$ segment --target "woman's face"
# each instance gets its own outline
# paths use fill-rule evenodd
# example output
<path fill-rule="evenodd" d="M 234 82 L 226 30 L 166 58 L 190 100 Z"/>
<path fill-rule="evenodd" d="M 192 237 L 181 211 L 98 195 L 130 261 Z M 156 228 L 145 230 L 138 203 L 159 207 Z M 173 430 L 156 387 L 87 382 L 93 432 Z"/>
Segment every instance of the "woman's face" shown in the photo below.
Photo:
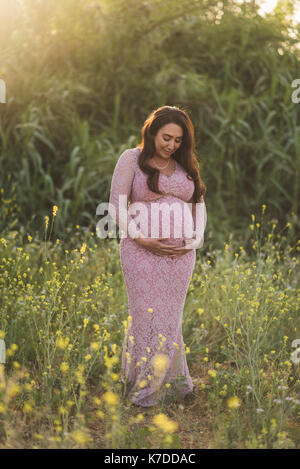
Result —
<path fill-rule="evenodd" d="M 182 142 L 183 135 L 183 131 L 181 126 L 173 123 L 169 123 L 160 128 L 156 135 L 154 139 L 156 152 L 155 155 L 165 159 L 168 159 L 180 146 Z"/>

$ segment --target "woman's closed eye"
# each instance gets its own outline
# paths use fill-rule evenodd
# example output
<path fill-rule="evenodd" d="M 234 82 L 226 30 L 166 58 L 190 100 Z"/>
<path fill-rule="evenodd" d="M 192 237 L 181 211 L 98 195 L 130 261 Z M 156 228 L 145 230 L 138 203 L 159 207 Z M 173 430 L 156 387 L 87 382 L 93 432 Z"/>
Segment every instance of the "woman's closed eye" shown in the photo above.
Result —
<path fill-rule="evenodd" d="M 165 139 L 164 137 L 164 141 L 168 142 L 171 140 L 169 139 Z M 176 141 L 176 143 L 180 143 L 180 139 L 179 141 Z"/>

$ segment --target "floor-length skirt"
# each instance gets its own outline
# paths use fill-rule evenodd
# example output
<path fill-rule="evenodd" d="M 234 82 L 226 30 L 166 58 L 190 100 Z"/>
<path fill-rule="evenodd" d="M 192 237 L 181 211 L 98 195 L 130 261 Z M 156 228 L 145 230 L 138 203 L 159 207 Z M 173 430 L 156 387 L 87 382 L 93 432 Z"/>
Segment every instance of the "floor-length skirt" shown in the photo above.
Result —
<path fill-rule="evenodd" d="M 195 249 L 177 258 L 172 258 L 168 256 L 157 256 L 138 244 L 132 238 L 121 238 L 120 245 L 120 259 L 128 296 L 129 318 L 122 351 L 122 374 L 121 379 L 125 386 L 125 394 L 132 403 L 145 407 L 154 405 L 167 396 L 173 396 L 182 398 L 193 390 L 193 386 L 186 359 L 185 345 L 183 341 L 182 330 L 183 311 L 187 292 L 194 268 L 196 256 Z M 182 241 L 177 239 L 177 245 L 181 245 Z"/>

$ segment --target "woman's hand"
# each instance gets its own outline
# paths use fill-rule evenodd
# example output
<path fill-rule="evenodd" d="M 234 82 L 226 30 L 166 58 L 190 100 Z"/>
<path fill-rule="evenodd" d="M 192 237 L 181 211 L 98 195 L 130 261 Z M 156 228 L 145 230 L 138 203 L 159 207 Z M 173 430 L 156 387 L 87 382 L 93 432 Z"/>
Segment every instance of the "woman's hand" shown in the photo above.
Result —
<path fill-rule="evenodd" d="M 163 241 L 170 239 L 168 238 L 148 238 L 138 237 L 140 238 L 135 238 L 135 240 L 138 244 L 146 249 L 152 253 L 159 256 L 168 256 L 177 257 L 187 252 L 186 250 L 183 252 L 178 253 L 173 250 L 178 246 L 171 244 L 167 245 L 162 242 Z"/>
<path fill-rule="evenodd" d="M 179 247 L 175 247 L 173 248 L 174 252 L 172 256 L 171 254 L 171 257 L 178 257 L 194 249 L 197 249 L 200 245 L 203 237 L 197 236 L 195 238 L 187 239 L 184 240 L 185 246 Z"/>
<path fill-rule="evenodd" d="M 203 245 L 203 236 L 196 235 L 196 236 L 190 239 L 186 239 L 185 242 L 186 249 L 190 250 L 191 249 L 197 249 Z"/>
<path fill-rule="evenodd" d="M 170 238 L 158 238 L 156 239 L 139 237 L 134 239 L 138 244 L 151 252 L 156 255 L 161 256 L 168 256 L 172 258 L 176 258 L 188 253 L 190 250 L 195 249 L 194 245 L 198 245 L 199 239 L 186 240 L 186 245 L 182 247 L 175 244 L 174 245 L 170 244 L 167 245 L 161 242 Z"/>

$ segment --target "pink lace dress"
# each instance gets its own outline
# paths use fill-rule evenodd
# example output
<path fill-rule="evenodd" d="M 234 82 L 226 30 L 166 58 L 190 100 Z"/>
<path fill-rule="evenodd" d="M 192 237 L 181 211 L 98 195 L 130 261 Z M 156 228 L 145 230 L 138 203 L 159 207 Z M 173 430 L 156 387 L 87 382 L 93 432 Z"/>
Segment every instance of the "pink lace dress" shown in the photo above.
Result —
<path fill-rule="evenodd" d="M 185 170 L 177 161 L 175 170 L 170 177 L 160 172 L 158 186 L 165 195 L 153 193 L 146 184 L 147 176 L 138 166 L 139 148 L 124 150 L 117 163 L 113 174 L 109 201 L 114 208 L 108 211 L 121 229 L 120 258 L 128 296 L 129 316 L 122 352 L 122 381 L 125 386 L 125 394 L 132 403 L 142 406 L 152 406 L 167 396 L 183 397 L 194 389 L 187 364 L 182 332 L 182 319 L 185 300 L 195 263 L 196 250 L 192 249 L 180 257 L 158 256 L 138 245 L 129 229 L 129 223 L 142 231 L 144 237 L 150 237 L 151 221 L 151 203 L 172 205 L 175 201 L 184 214 L 180 219 L 175 211 L 170 210 L 170 235 L 164 243 L 184 246 L 184 240 L 192 236 L 183 234 L 179 238 L 174 229 L 181 223 L 195 231 L 195 205 L 187 212 L 185 207 L 192 197 L 194 190 L 194 182 L 188 178 Z M 133 202 L 141 202 L 149 209 L 146 220 L 144 210 L 131 214 L 130 210 Z M 207 219 L 205 201 L 203 204 L 202 225 L 197 222 L 197 230 L 204 234 Z M 166 237 L 163 231 L 163 217 L 159 218 L 158 237 Z M 148 233 L 143 232 L 148 223 Z M 127 231 L 126 238 L 121 234 Z M 123 202 L 118 196 L 124 196 Z M 129 210 L 126 200 L 130 202 Z"/>

